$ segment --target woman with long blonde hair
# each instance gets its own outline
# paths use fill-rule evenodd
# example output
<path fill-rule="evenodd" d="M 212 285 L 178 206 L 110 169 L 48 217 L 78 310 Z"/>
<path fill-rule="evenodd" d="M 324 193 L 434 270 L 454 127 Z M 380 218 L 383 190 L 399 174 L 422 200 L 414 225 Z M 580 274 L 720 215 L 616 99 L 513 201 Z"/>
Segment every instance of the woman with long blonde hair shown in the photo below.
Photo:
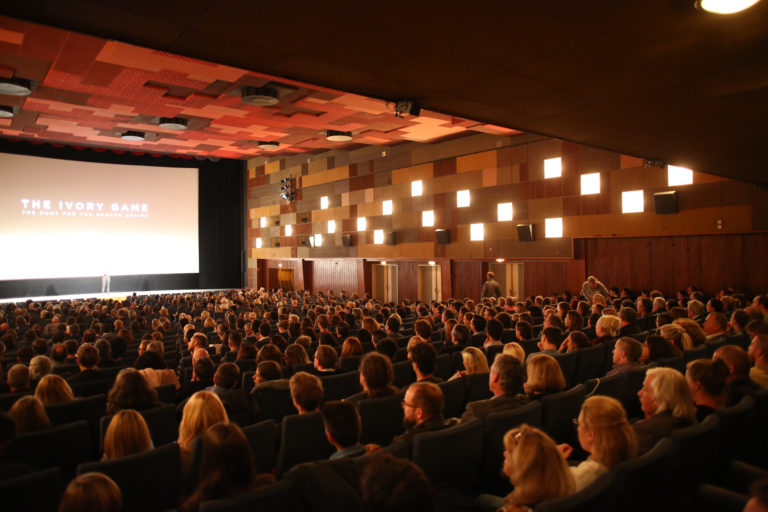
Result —
<path fill-rule="evenodd" d="M 228 415 L 219 397 L 215 393 L 203 390 L 195 393 L 187 402 L 183 409 L 182 419 L 179 425 L 179 436 L 177 441 L 181 451 L 183 464 L 189 462 L 195 438 L 203 434 L 211 426 L 220 422 L 228 422 Z"/>
<path fill-rule="evenodd" d="M 153 449 L 153 444 L 148 427 L 142 415 L 130 408 L 116 413 L 111 419 L 104 438 L 103 455 L 103 460 L 110 460 L 140 453 Z"/>
<path fill-rule="evenodd" d="M 42 378 L 35 389 L 35 397 L 39 399 L 44 405 L 52 405 L 70 402 L 74 400 L 73 391 L 65 379 L 58 375 L 50 374 Z"/>

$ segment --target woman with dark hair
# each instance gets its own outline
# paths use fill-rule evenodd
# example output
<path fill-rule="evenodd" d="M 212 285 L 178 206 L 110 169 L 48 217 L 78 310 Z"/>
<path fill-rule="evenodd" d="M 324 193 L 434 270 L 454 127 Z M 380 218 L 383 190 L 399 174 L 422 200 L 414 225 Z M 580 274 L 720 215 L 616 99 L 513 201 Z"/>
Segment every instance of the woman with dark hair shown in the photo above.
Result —
<path fill-rule="evenodd" d="M 163 343 L 158 341 L 152 341 L 147 345 L 147 350 L 138 357 L 134 364 L 134 366 L 145 379 L 150 387 L 156 387 L 172 383 L 177 391 L 181 386 L 175 371 L 167 368 L 167 365 L 163 356 L 164 352 Z"/>
<path fill-rule="evenodd" d="M 679 348 L 662 336 L 658 335 L 649 335 L 644 342 L 642 355 L 640 360 L 642 364 L 647 364 L 658 361 L 660 359 L 677 356 L 682 354 Z"/>
<path fill-rule="evenodd" d="M 360 383 L 364 391 L 346 399 L 355 403 L 365 399 L 385 397 L 393 395 L 399 391 L 392 383 L 393 375 L 393 369 L 391 361 L 388 357 L 377 352 L 373 352 L 366 354 L 361 360 L 360 367 Z"/>
<path fill-rule="evenodd" d="M 687 367 L 686 379 L 696 405 L 696 417 L 699 422 L 703 421 L 707 416 L 724 407 L 726 402 L 726 380 L 730 374 L 728 365 L 721 359 L 699 359 L 690 362 Z"/>
<path fill-rule="evenodd" d="M 113 386 L 109 392 L 107 399 L 107 410 L 108 414 L 114 414 L 119 411 L 124 409 L 145 410 L 160 405 L 157 396 L 157 392 L 151 387 L 148 384 L 144 377 L 134 368 L 125 368 L 119 372 Z"/>
<path fill-rule="evenodd" d="M 206 430 L 203 436 L 203 451 L 200 475 L 205 475 L 188 499 L 182 504 L 181 509 L 187 512 L 197 511 L 200 504 L 208 500 L 224 498 L 255 490 L 273 483 L 275 479 L 273 475 L 266 473 L 257 473 L 248 442 L 240 427 L 233 423 L 217 423 Z"/>

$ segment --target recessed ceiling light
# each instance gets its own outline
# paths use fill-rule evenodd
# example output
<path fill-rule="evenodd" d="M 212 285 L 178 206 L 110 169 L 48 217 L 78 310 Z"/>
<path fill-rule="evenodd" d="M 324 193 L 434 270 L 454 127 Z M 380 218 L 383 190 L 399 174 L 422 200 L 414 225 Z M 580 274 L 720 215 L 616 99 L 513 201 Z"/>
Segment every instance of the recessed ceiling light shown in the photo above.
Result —
<path fill-rule="evenodd" d="M 278 149 L 279 147 L 279 142 L 275 141 L 258 141 L 258 144 L 259 148 L 269 150 Z"/>
<path fill-rule="evenodd" d="M 13 77 L 15 78 L 0 78 L 0 94 L 15 96 L 26 96 L 31 94 L 31 82 L 26 79 Z"/>
<path fill-rule="evenodd" d="M 760 0 L 697 0 L 695 4 L 697 8 L 709 12 L 719 14 L 732 14 L 745 10 L 758 2 Z"/>
<path fill-rule="evenodd" d="M 326 137 L 328 141 L 339 142 L 347 142 L 352 140 L 352 133 L 349 131 L 326 130 Z"/>
<path fill-rule="evenodd" d="M 10 118 L 14 117 L 15 113 L 14 107 L 10 106 L 3 105 L 1 106 L 0 107 L 0 118 Z"/>
<path fill-rule="evenodd" d="M 167 117 L 161 117 L 159 121 L 159 127 L 164 129 L 177 130 L 186 130 L 188 126 L 188 120 L 178 117 L 169 118 Z"/>
<path fill-rule="evenodd" d="M 145 132 L 135 131 L 129 130 L 120 135 L 123 140 L 134 141 L 141 141 L 145 140 Z"/>
<path fill-rule="evenodd" d="M 258 106 L 269 106 L 276 105 L 279 101 L 278 91 L 274 88 L 270 87 L 255 87 L 247 86 L 242 88 L 242 101 L 248 104 Z"/>

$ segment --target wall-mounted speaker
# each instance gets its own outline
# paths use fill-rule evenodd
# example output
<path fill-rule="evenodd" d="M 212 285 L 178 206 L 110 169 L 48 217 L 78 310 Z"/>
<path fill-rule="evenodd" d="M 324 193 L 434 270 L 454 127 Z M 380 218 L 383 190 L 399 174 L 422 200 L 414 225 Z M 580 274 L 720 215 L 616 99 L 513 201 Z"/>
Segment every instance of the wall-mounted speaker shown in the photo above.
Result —
<path fill-rule="evenodd" d="M 655 210 L 657 214 L 673 214 L 678 212 L 678 195 L 677 191 L 669 191 L 665 192 L 659 192 L 654 194 L 654 198 Z"/>
<path fill-rule="evenodd" d="M 516 225 L 518 236 L 519 241 L 526 242 L 535 241 L 534 224 L 519 224 Z"/>
<path fill-rule="evenodd" d="M 353 235 L 349 234 L 343 234 L 341 237 L 342 245 L 345 247 L 349 247 L 353 246 Z"/>
<path fill-rule="evenodd" d="M 449 244 L 451 240 L 450 229 L 435 229 L 436 242 L 439 244 Z"/>
<path fill-rule="evenodd" d="M 280 243 L 281 242 L 277 241 L 274 243 L 274 247 L 280 247 Z"/>
<path fill-rule="evenodd" d="M 392 245 L 392 246 L 397 244 L 397 233 L 395 232 L 389 232 L 384 234 L 384 243 L 387 245 Z"/>

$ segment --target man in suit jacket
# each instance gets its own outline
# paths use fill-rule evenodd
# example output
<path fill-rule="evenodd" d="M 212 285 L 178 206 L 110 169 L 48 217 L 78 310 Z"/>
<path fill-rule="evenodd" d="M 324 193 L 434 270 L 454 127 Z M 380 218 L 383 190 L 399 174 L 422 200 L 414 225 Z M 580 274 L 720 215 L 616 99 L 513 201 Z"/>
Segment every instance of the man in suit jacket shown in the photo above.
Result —
<path fill-rule="evenodd" d="M 522 394 L 523 378 L 523 369 L 521 363 L 514 357 L 504 354 L 498 354 L 495 359 L 490 369 L 489 378 L 489 387 L 494 396 L 492 398 L 468 403 L 460 420 L 467 421 L 478 417 L 484 424 L 489 413 L 509 410 L 519 407 L 528 403 L 528 399 Z"/>

